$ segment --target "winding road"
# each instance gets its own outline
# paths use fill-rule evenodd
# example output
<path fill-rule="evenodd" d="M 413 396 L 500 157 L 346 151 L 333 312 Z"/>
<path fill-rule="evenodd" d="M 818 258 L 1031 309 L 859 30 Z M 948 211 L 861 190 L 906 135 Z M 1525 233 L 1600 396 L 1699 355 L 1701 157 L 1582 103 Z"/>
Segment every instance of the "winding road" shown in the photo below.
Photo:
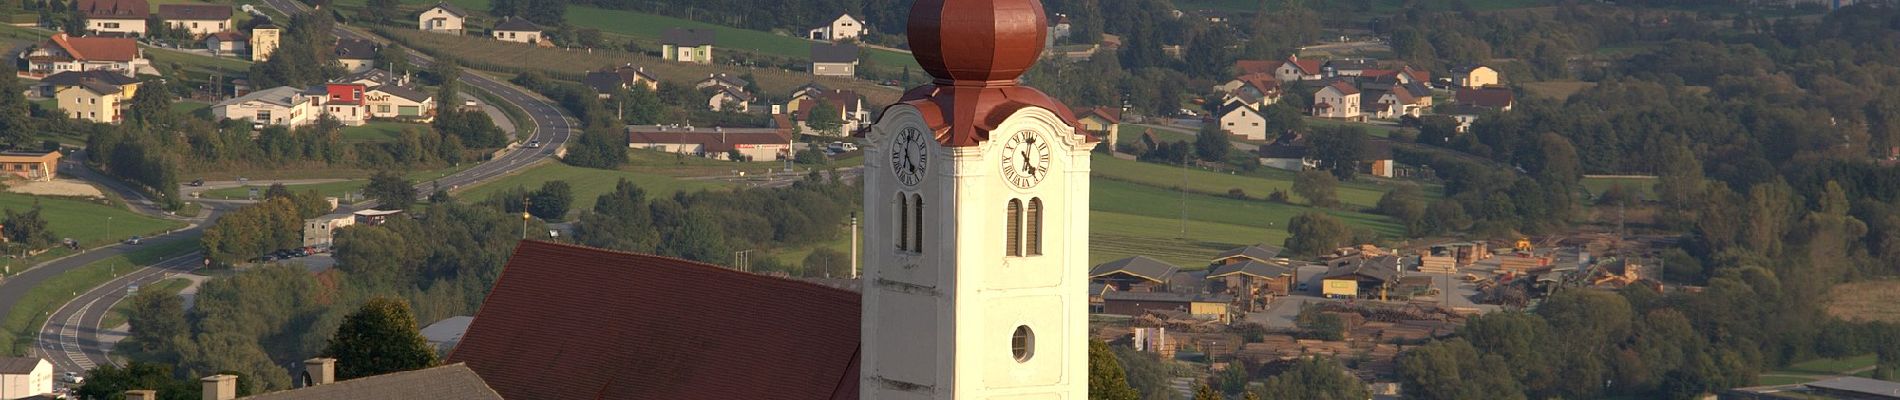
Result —
<path fill-rule="evenodd" d="M 85 292 L 51 313 L 40 331 L 33 351 L 52 362 L 58 372 L 82 372 L 97 366 L 116 362 L 109 357 L 100 340 L 101 323 L 112 306 L 126 297 L 128 288 L 133 285 L 145 285 L 177 274 L 193 271 L 203 263 L 202 255 L 196 252 L 162 261 L 154 265 L 139 268 Z M 467 87 L 489 93 L 524 112 L 534 125 L 534 132 L 521 142 L 538 141 L 544 145 L 536 148 L 516 146 L 481 164 L 436 180 L 418 183 L 417 191 L 469 186 L 516 172 L 558 154 L 570 140 L 577 122 L 550 100 L 508 83 L 466 70 L 458 80 Z M 4 318 L 30 289 L 50 278 L 94 262 L 129 252 L 134 246 L 118 244 L 42 264 L 0 283 L 0 320 Z M 236 207 L 237 203 L 199 201 L 207 207 L 208 217 L 190 228 L 146 240 L 150 244 L 199 239 L 203 228 L 226 209 Z M 77 174 L 83 179 L 105 185 L 125 197 L 134 210 L 152 215 L 172 217 L 151 206 L 151 202 L 118 182 L 89 171 Z M 288 14 L 310 12 L 303 4 L 290 0 L 265 0 L 268 5 Z M 338 26 L 334 33 L 341 38 L 374 40 L 371 36 Z M 410 63 L 421 66 L 433 65 L 434 59 L 411 52 Z"/>

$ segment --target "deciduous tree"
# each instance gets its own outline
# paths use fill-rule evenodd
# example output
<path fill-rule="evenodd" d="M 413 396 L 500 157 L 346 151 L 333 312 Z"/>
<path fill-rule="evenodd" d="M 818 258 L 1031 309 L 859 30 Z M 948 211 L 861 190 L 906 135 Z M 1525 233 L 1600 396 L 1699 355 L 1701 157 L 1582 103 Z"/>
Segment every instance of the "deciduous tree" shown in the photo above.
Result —
<path fill-rule="evenodd" d="M 347 317 L 332 338 L 323 354 L 337 359 L 337 379 L 342 380 L 424 368 L 434 365 L 437 361 L 435 351 L 418 331 L 417 323 L 405 302 L 392 298 L 375 298 Z"/>

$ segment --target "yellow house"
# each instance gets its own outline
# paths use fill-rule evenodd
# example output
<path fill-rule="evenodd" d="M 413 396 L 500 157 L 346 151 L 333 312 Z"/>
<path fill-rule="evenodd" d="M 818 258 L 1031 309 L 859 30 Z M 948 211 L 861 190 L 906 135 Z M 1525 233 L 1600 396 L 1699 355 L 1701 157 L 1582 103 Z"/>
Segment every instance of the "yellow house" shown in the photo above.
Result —
<path fill-rule="evenodd" d="M 1455 85 L 1468 88 L 1478 88 L 1501 84 L 1499 71 L 1486 66 L 1473 64 L 1454 68 L 1450 72 Z"/>
<path fill-rule="evenodd" d="M 249 48 L 251 52 L 251 60 L 255 62 L 266 62 L 279 46 L 281 30 L 271 25 L 266 24 L 252 28 L 249 40 Z"/>
<path fill-rule="evenodd" d="M 108 84 L 96 81 L 86 81 L 74 86 L 68 86 L 58 89 L 56 97 L 60 109 L 72 118 L 104 123 L 118 123 L 122 118 L 122 107 L 136 91 L 137 83 L 121 86 Z"/>

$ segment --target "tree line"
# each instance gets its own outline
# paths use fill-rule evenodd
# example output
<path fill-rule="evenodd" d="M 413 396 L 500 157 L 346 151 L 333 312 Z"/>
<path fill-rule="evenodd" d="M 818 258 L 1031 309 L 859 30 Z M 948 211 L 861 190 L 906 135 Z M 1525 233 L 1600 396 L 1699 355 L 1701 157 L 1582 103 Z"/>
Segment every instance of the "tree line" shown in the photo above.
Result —
<path fill-rule="evenodd" d="M 822 177 L 815 172 L 790 187 L 712 192 L 677 193 L 673 196 L 649 198 L 645 190 L 626 180 L 618 182 L 614 191 L 601 195 L 591 210 L 581 211 L 575 225 L 574 240 L 592 247 L 663 255 L 722 265 L 732 262 L 732 251 L 818 244 L 843 236 L 848 218 L 857 210 L 861 194 L 856 185 Z M 796 272 L 803 267 L 784 266 L 769 257 L 753 261 L 752 270 Z M 844 257 L 808 259 L 814 268 L 842 268 L 847 262 L 827 263 Z"/>

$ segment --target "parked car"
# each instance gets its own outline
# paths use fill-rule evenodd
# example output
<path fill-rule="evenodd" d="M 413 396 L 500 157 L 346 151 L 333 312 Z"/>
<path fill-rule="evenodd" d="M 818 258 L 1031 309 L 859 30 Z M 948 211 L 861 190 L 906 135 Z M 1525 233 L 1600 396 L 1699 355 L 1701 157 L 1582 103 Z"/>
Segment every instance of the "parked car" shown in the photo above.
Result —
<path fill-rule="evenodd" d="M 202 178 L 191 181 L 188 186 L 199 187 L 200 187 L 204 185 L 204 180 Z"/>
<path fill-rule="evenodd" d="M 78 373 L 72 372 L 65 372 L 60 376 L 59 381 L 76 385 L 83 383 L 84 377 Z"/>

